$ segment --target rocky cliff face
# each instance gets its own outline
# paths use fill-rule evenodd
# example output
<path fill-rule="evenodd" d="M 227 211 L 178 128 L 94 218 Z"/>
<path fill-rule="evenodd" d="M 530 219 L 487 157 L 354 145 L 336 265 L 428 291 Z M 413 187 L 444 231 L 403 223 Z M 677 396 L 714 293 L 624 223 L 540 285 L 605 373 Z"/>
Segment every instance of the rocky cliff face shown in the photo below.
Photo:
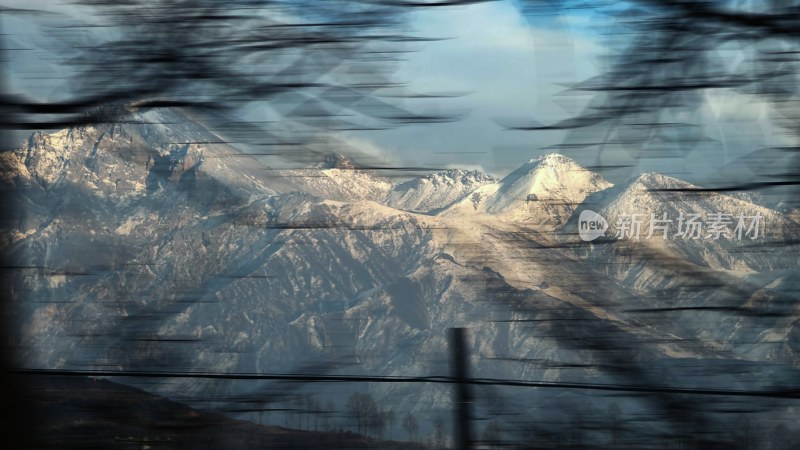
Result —
<path fill-rule="evenodd" d="M 400 209 L 423 213 L 436 213 L 448 207 L 462 199 L 481 187 L 497 183 L 496 179 L 477 170 L 469 171 L 458 169 L 452 169 L 447 171 L 432 174 L 407 181 L 394 186 L 387 196 L 386 203 L 391 206 Z"/>

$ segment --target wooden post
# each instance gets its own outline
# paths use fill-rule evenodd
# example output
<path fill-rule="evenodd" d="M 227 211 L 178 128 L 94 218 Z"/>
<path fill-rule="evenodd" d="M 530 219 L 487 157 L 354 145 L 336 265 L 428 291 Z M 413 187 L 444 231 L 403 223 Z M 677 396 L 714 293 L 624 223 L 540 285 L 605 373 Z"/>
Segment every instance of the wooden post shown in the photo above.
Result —
<path fill-rule="evenodd" d="M 455 440 L 455 450 L 470 450 L 472 445 L 471 418 L 472 398 L 471 387 L 467 382 L 469 378 L 468 353 L 466 345 L 466 330 L 462 328 L 450 328 L 451 364 L 452 377 L 455 381 L 454 401 L 455 405 L 454 428 L 453 433 Z"/>

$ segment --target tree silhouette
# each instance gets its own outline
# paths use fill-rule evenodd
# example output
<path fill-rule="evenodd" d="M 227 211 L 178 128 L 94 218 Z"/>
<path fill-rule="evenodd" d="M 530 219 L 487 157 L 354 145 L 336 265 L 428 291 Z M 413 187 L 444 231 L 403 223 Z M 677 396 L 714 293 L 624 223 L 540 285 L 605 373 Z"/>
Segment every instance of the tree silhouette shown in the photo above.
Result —
<path fill-rule="evenodd" d="M 163 107 L 182 108 L 230 142 L 243 145 L 258 153 L 279 154 L 300 160 L 316 159 L 315 137 L 342 130 L 381 129 L 412 123 L 436 123 L 457 119 L 456 115 L 413 112 L 382 95 L 391 88 L 393 98 L 414 98 L 393 78 L 396 66 L 408 43 L 427 39 L 412 35 L 407 26 L 410 11 L 476 2 L 472 0 L 442 2 L 437 0 L 227 0 L 134 0 L 123 2 L 104 0 L 70 0 L 66 9 L 40 2 L 19 7 L 2 5 L 4 18 L 14 16 L 44 28 L 46 41 L 35 49 L 16 49 L 18 54 L 36 51 L 66 74 L 56 96 L 48 97 L 43 92 L 22 92 L 7 81 L 10 74 L 26 76 L 8 63 L 7 29 L 0 36 L 0 152 L 14 149 L 19 143 L 10 130 L 39 130 L 103 123 L 122 123 L 130 119 L 132 110 Z M 301 427 L 300 405 L 292 400 L 285 411 L 285 425 Z M 4 189 L 1 222 L 5 225 L 16 220 L 10 213 L 14 192 Z M 12 330 L 17 311 L 3 310 L 3 330 Z M 274 121 L 248 115 L 255 111 L 280 118 Z M 8 354 L 2 360 L 17 361 L 16 355 Z M 18 261 L 4 261 L 4 267 L 13 267 Z"/>
<path fill-rule="evenodd" d="M 328 400 L 323 408 L 324 420 L 325 425 L 324 428 L 326 431 L 330 431 L 334 429 L 333 420 L 333 416 L 336 411 L 336 405 L 332 399 L 328 399 Z"/>
<path fill-rule="evenodd" d="M 125 3 L 102 0 L 75 0 L 68 2 L 78 14 L 63 13 L 63 8 L 35 9 L 4 7 L 4 13 L 42 24 L 47 34 L 40 50 L 67 72 L 58 98 L 44 99 L 23 91 L 10 91 L 7 82 L 2 84 L 0 92 L 4 130 L 57 128 L 111 121 L 125 116 L 125 110 L 108 106 L 179 107 L 192 110 L 216 131 L 235 141 L 287 152 L 294 146 L 308 142 L 313 131 L 351 130 L 360 128 L 381 129 L 407 123 L 429 123 L 453 120 L 454 116 L 411 112 L 377 95 L 381 89 L 394 89 L 394 96 L 411 98 L 392 77 L 397 62 L 409 43 L 426 39 L 409 34 L 407 24 L 409 12 L 424 8 L 474 2 L 424 2 L 372 0 L 232 0 L 228 2 L 175 0 L 133 0 Z M 254 110 L 267 111 L 297 125 L 291 130 L 279 130 L 243 113 Z"/>
<path fill-rule="evenodd" d="M 377 423 L 378 409 L 374 400 L 370 394 L 366 393 L 354 393 L 349 398 L 346 405 L 346 408 L 350 415 L 356 419 L 357 433 L 367 434 L 369 430 L 377 431 Z"/>
<path fill-rule="evenodd" d="M 610 53 L 606 70 L 597 76 L 569 87 L 570 91 L 594 94 L 592 99 L 582 112 L 552 124 L 533 123 L 510 128 L 535 131 L 564 130 L 568 135 L 559 149 L 577 155 L 588 152 L 596 156 L 595 165 L 600 167 L 626 161 L 629 165 L 646 156 L 686 158 L 691 152 L 703 150 L 709 141 L 701 111 L 705 104 L 705 93 L 724 91 L 744 96 L 750 102 L 764 101 L 768 106 L 772 124 L 787 131 L 795 146 L 800 120 L 800 109 L 796 104 L 800 74 L 797 60 L 792 57 L 799 50 L 800 1 L 739 2 L 731 0 L 634 0 L 629 2 L 600 2 L 593 6 L 594 13 L 603 18 Z M 740 162 L 745 162 L 754 173 L 752 178 L 728 176 L 724 190 L 759 190 L 778 187 L 797 187 L 800 156 L 779 151 L 781 147 L 771 149 L 759 148 L 751 150 Z M 524 11 L 532 17 L 541 16 L 556 17 L 585 9 L 585 3 L 572 0 L 549 1 L 522 0 Z M 776 173 L 773 162 L 783 161 L 781 168 L 791 167 Z M 729 53 L 733 48 L 738 52 L 733 57 Z"/>
<path fill-rule="evenodd" d="M 438 417 L 433 421 L 434 433 L 434 446 L 437 448 L 444 448 L 446 443 L 446 432 L 444 419 L 442 417 Z"/>
<path fill-rule="evenodd" d="M 384 440 L 384 434 L 386 427 L 386 422 L 384 413 L 378 409 L 376 404 L 376 406 L 373 410 L 369 412 L 369 428 L 372 430 L 373 436 L 380 440 Z"/>
<path fill-rule="evenodd" d="M 609 430 L 611 435 L 610 442 L 612 448 L 616 448 L 620 447 L 621 443 L 622 419 L 621 410 L 619 406 L 615 401 L 608 408 Z"/>
<path fill-rule="evenodd" d="M 393 438 L 393 427 L 396 420 L 395 413 L 391 408 L 387 408 L 387 409 L 383 411 L 383 416 L 385 423 L 388 428 L 388 438 L 391 439 Z"/>
<path fill-rule="evenodd" d="M 711 140 L 704 109 L 708 107 L 707 95 L 725 93 L 741 98 L 742 104 L 763 103 L 770 125 L 780 130 L 787 143 L 769 148 L 760 147 L 743 150 L 743 156 L 720 169 L 708 187 L 676 189 L 701 194 L 708 191 L 732 192 L 736 195 L 783 188 L 781 199 L 791 207 L 799 207 L 800 155 L 797 150 L 800 125 L 800 66 L 796 57 L 800 49 L 800 1 L 741 2 L 730 0 L 635 0 L 628 2 L 601 2 L 590 5 L 596 15 L 603 16 L 604 36 L 609 52 L 600 75 L 568 86 L 567 92 L 591 94 L 591 99 L 581 112 L 553 123 L 544 124 L 533 121 L 508 128 L 538 132 L 556 130 L 567 133 L 563 143 L 553 148 L 578 157 L 595 158 L 588 162 L 601 170 L 612 169 L 631 175 L 639 160 L 652 157 L 679 160 L 708 151 Z M 757 427 L 755 415 L 733 423 L 726 414 L 702 415 L 731 400 L 721 397 L 700 401 L 690 396 L 654 395 L 646 400 L 664 416 L 676 435 L 691 448 L 706 448 L 729 444 L 721 433 L 732 426 L 738 430 L 734 435 L 740 448 L 753 448 Z M 660 382 L 649 373 L 651 368 L 623 355 L 636 354 L 645 343 L 620 334 L 599 340 L 566 332 L 556 335 L 574 348 L 591 352 L 593 363 L 610 375 L 633 386 L 656 385 Z M 587 3 L 569 0 L 546 1 L 520 1 L 529 17 L 545 16 L 550 18 L 585 11 Z M 797 314 L 788 310 L 751 312 L 737 305 L 723 311 L 738 320 L 749 315 L 772 315 L 794 320 Z M 679 271 L 674 279 L 687 285 L 709 283 L 699 271 Z M 614 412 L 610 410 L 612 445 L 621 445 Z M 656 310 L 650 317 L 653 322 L 674 320 L 674 316 L 659 315 Z M 770 249 L 797 244 L 793 239 L 770 243 Z M 794 383 L 777 379 L 769 381 L 793 390 Z M 675 272 L 667 258 L 658 261 L 666 271 Z M 708 365 L 707 376 L 720 376 Z M 736 163 L 750 171 L 742 175 Z M 797 303 L 794 294 L 788 302 Z M 699 431 L 699 423 L 707 428 Z"/>
<path fill-rule="evenodd" d="M 407 433 L 409 441 L 416 441 L 418 437 L 418 433 L 419 429 L 418 423 L 415 417 L 409 412 L 404 417 L 402 423 L 403 428 Z"/>

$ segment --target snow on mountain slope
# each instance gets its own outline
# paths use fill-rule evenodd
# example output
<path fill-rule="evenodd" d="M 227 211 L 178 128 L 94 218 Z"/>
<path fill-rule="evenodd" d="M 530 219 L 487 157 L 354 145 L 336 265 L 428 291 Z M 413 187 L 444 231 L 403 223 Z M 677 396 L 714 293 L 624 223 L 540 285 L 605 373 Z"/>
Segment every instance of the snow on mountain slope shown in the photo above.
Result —
<path fill-rule="evenodd" d="M 483 206 L 486 199 L 496 193 L 501 186 L 500 183 L 494 183 L 481 186 L 455 202 L 447 208 L 437 214 L 444 217 L 456 217 L 463 216 L 474 217 L 484 213 Z"/>
<path fill-rule="evenodd" d="M 417 212 L 432 213 L 449 206 L 460 199 L 482 187 L 497 182 L 495 178 L 476 170 L 470 171 L 458 169 L 449 170 L 413 179 L 397 185 L 388 193 L 385 203 L 395 208 Z"/>
<path fill-rule="evenodd" d="M 3 179 L 14 192 L 16 229 L 3 237 L 3 251 L 31 267 L 43 267 L 47 270 L 21 274 L 20 279 L 32 298 L 61 296 L 60 286 L 75 283 L 53 283 L 60 272 L 85 272 L 89 267 L 102 268 L 115 267 L 146 246 L 173 233 L 192 221 L 211 216 L 223 216 L 228 211 L 277 193 L 265 184 L 258 163 L 231 146 L 222 143 L 219 137 L 181 112 L 169 109 L 141 109 L 131 106 L 115 108 L 118 119 L 90 126 L 76 127 L 50 133 L 36 132 L 16 150 L 3 155 Z"/>
<path fill-rule="evenodd" d="M 248 192 L 259 192 L 265 195 L 275 193 L 259 181 L 260 175 L 250 159 L 231 146 L 219 143 L 221 138 L 176 110 L 154 109 L 142 111 L 133 106 L 122 108 L 128 113 L 120 121 L 61 130 L 53 133 L 35 132 L 13 156 L 25 165 L 32 181 L 47 190 L 63 182 L 76 183 L 100 198 L 110 197 L 115 200 L 130 200 L 143 197 L 169 185 L 192 189 L 198 188 L 198 182 L 213 181 L 216 186 L 227 191 Z"/>
<path fill-rule="evenodd" d="M 351 159 L 342 154 L 331 152 L 324 157 L 322 162 L 307 168 L 271 170 L 267 170 L 265 175 L 279 192 L 285 193 L 295 191 L 307 193 L 321 198 L 340 201 L 372 200 L 382 202 L 393 185 L 390 181 L 375 175 Z"/>
<path fill-rule="evenodd" d="M 254 373 L 317 371 L 387 375 L 434 375 L 446 373 L 446 329 L 469 326 L 475 376 L 544 380 L 620 382 L 599 368 L 634 359 L 655 373 L 680 372 L 680 364 L 730 358 L 730 326 L 699 341 L 704 325 L 689 321 L 669 325 L 629 311 L 646 308 L 661 289 L 673 287 L 645 257 L 620 255 L 607 246 L 572 241 L 581 251 L 575 252 L 546 229 L 534 230 L 538 220 L 562 223 L 581 202 L 612 218 L 630 207 L 709 211 L 721 205 L 739 208 L 741 199 L 700 200 L 673 191 L 687 205 L 661 199 L 653 187 L 684 185 L 652 175 L 613 189 L 603 179 L 562 156 L 550 155 L 527 163 L 500 182 L 475 172 L 447 171 L 396 186 L 334 153 L 318 166 L 293 170 L 266 170 L 254 160 L 221 144 L 207 144 L 213 137 L 198 124 L 164 125 L 165 119 L 178 119 L 177 112 L 159 111 L 153 120 L 86 127 L 35 137 L 4 161 L 4 181 L 16 185 L 27 212 L 7 248 L 21 269 L 11 278 L 19 311 L 18 343 L 29 364 L 39 367 L 165 369 Z M 736 284 L 744 297 L 759 298 L 739 272 L 724 269 L 728 260 L 714 244 L 705 241 L 671 249 L 673 256 L 691 257 L 683 263 L 688 273 L 701 267 L 719 283 Z M 429 412 L 450 406 L 447 387 L 387 384 L 370 388 L 380 400 L 403 409 Z M 182 395 L 255 392 L 250 384 L 220 386 L 211 381 L 172 382 L 150 388 Z M 534 390 L 493 395 L 531 407 L 533 400 L 548 394 Z M 797 355 L 793 324 L 780 327 L 788 355 Z M 597 352 L 584 347 L 608 340 L 634 344 Z M 765 254 L 740 257 L 751 271 L 770 261 Z M 438 215 L 420 214 L 398 209 L 401 205 L 429 213 L 456 201 Z M 766 353 L 757 348 L 744 357 L 763 358 Z"/>
<path fill-rule="evenodd" d="M 505 233 L 491 232 L 483 223 L 464 224 L 462 220 L 411 214 L 367 200 L 324 200 L 302 192 L 268 195 L 260 183 L 242 192 L 243 198 L 263 197 L 207 208 L 203 197 L 167 184 L 158 186 L 161 202 L 118 200 L 123 206 L 108 209 L 98 202 L 88 202 L 82 214 L 66 215 L 51 211 L 58 218 L 14 247 L 26 266 L 63 268 L 69 260 L 73 271 L 83 273 L 93 266 L 92 277 L 64 275 L 60 272 L 20 276 L 19 286 L 29 286 L 29 315 L 21 322 L 20 341 L 32 366 L 71 367 L 78 365 L 153 368 L 169 360 L 196 371 L 290 371 L 311 361 L 332 361 L 380 374 L 423 374 L 440 368 L 414 356 L 421 352 L 432 355 L 443 353 L 446 328 L 473 324 L 477 348 L 502 356 L 512 351 L 535 358 L 553 357 L 559 345 L 556 339 L 529 339 L 523 327 L 482 323 L 481 318 L 492 314 L 492 300 L 504 302 L 498 290 L 507 290 L 512 299 L 527 297 L 527 287 L 550 283 L 537 297 L 571 311 L 586 311 L 594 317 L 611 317 L 587 295 L 607 287 L 610 298 L 629 295 L 613 281 L 596 279 L 590 289 L 553 263 L 566 255 L 553 253 L 550 262 L 529 258 L 521 264 L 523 244 L 510 256 Z M 556 379 L 568 376 L 580 379 L 588 373 L 503 365 L 510 376 Z M 49 193 L 71 196 L 84 186 L 82 172 L 67 172 Z M 80 249 L 109 248 L 109 259 L 105 267 L 75 257 Z M 124 224 L 108 233 L 86 217 L 107 215 Z M 448 395 L 435 395 L 408 408 L 435 409 L 449 402 Z M 161 386 L 167 393 L 202 391 L 210 385 L 192 383 Z M 477 372 L 498 376 L 497 364 L 487 363 L 475 368 Z M 472 255 L 468 241 L 478 242 L 478 256 L 491 255 L 491 261 Z M 575 361 L 582 358 L 566 347 L 558 353 Z M 97 169 L 120 164 L 109 155 Z M 162 341 L 137 340 L 140 336 L 159 336 Z M 267 176 L 257 180 L 270 186 L 275 177 Z M 625 324 L 628 320 L 614 315 L 616 323 Z M 347 168 L 319 168 L 324 170 L 354 171 Z"/>
<path fill-rule="evenodd" d="M 15 229 L 3 234 L 0 244 L 5 246 L 19 243 L 9 250 L 18 253 L 35 252 L 27 257 L 42 262 L 45 255 L 58 255 L 63 247 L 64 262 L 74 260 L 78 254 L 95 259 L 79 248 L 96 239 L 102 248 L 107 245 L 117 250 L 101 252 L 97 263 L 103 265 L 120 253 L 127 254 L 149 241 L 173 232 L 191 221 L 210 216 L 223 217 L 227 211 L 282 193 L 300 192 L 334 200 L 383 199 L 392 185 L 387 181 L 355 168 L 354 164 L 341 155 L 329 155 L 329 159 L 316 167 L 292 170 L 268 170 L 256 160 L 233 147 L 223 143 L 221 138 L 180 111 L 162 108 L 141 110 L 135 106 L 115 107 L 115 113 L 121 113 L 119 119 L 91 126 L 75 127 L 50 133 L 36 132 L 16 150 L 2 154 L 0 170 L 4 184 L 15 188 L 19 214 Z M 54 237 L 74 232 L 79 234 L 71 241 Z M 17 242 L 25 237 L 31 237 L 27 242 Z"/>
<path fill-rule="evenodd" d="M 796 274 L 800 251 L 799 243 L 800 226 L 780 212 L 748 201 L 752 197 L 705 191 L 681 180 L 655 173 L 646 173 L 608 190 L 590 196 L 560 230 L 563 234 L 562 245 L 574 248 L 591 266 L 610 275 L 647 301 L 641 315 L 648 316 L 647 311 L 672 311 L 659 327 L 665 331 L 679 327 L 683 336 L 744 358 L 756 360 L 795 360 L 798 349 L 793 337 L 797 332 L 795 291 L 783 279 Z M 578 237 L 579 217 L 583 210 L 596 211 L 609 223 L 605 238 L 585 243 Z"/>
<path fill-rule="evenodd" d="M 780 251 L 769 251 L 778 244 L 795 242 L 800 233 L 800 227 L 781 213 L 734 196 L 701 190 L 697 187 L 683 181 L 656 173 L 645 173 L 622 185 L 591 197 L 578 210 L 588 209 L 600 213 L 608 222 L 607 238 L 614 240 L 611 244 L 593 246 L 589 257 L 599 262 L 615 262 L 609 266 L 610 273 L 632 286 L 652 288 L 669 281 L 671 271 L 657 270 L 659 259 L 666 266 L 670 262 L 691 264 L 711 269 L 745 273 L 793 267 L 797 262 L 790 248 Z M 572 241 L 577 242 L 578 213 L 562 228 Z"/>
<path fill-rule="evenodd" d="M 46 190 L 66 180 L 76 182 L 93 195 L 114 200 L 140 200 L 164 187 L 171 186 L 205 195 L 221 196 L 220 202 L 246 203 L 265 196 L 293 192 L 303 192 L 323 198 L 347 201 L 355 199 L 382 200 L 392 186 L 390 182 L 358 168 L 356 164 L 342 155 L 332 153 L 317 166 L 300 169 L 269 169 L 234 147 L 223 143 L 221 138 L 184 114 L 172 109 L 149 109 L 142 111 L 133 106 L 118 108 L 128 113 L 119 121 L 91 126 L 70 128 L 51 133 L 36 133 L 12 155 L 5 156 L 8 169 L 3 173 L 17 173 L 16 185 L 32 183 Z"/>
<path fill-rule="evenodd" d="M 548 214 L 549 220 L 566 221 L 575 205 L 583 201 L 587 195 L 611 187 L 599 174 L 589 171 L 567 157 L 556 154 L 549 154 L 529 161 L 500 181 L 502 185 L 495 194 L 486 199 L 484 208 L 487 213 L 506 216 L 510 218 L 523 220 L 533 216 L 538 212 Z"/>
<path fill-rule="evenodd" d="M 549 154 L 538 158 L 532 159 L 515 170 L 492 187 L 487 186 L 467 196 L 442 214 L 449 215 L 468 214 L 471 206 L 473 211 L 499 217 L 505 220 L 537 226 L 548 226 L 559 225 L 567 221 L 576 207 L 590 194 L 609 188 L 611 184 L 606 181 L 598 174 L 584 168 L 571 159 L 559 154 Z"/>

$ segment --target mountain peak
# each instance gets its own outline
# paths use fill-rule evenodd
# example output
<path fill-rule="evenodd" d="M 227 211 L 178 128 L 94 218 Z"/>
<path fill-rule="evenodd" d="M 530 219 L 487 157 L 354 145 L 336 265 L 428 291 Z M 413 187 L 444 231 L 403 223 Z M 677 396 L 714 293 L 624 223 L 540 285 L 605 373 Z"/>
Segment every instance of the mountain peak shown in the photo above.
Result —
<path fill-rule="evenodd" d="M 500 188 L 486 199 L 485 211 L 491 214 L 500 214 L 525 221 L 535 215 L 554 218 L 559 221 L 571 214 L 572 208 L 584 200 L 589 195 L 612 186 L 602 176 L 583 167 L 572 159 L 557 153 L 550 153 L 530 160 L 505 177 L 500 183 Z"/>
<path fill-rule="evenodd" d="M 507 186 L 506 190 L 513 185 L 519 188 L 523 188 L 530 191 L 526 193 L 537 193 L 537 191 L 562 191 L 566 189 L 574 189 L 588 183 L 593 185 L 606 187 L 611 186 L 600 175 L 585 168 L 569 157 L 556 153 L 551 153 L 531 159 L 508 175 L 503 180 L 503 184 Z"/>
<path fill-rule="evenodd" d="M 479 170 L 455 169 L 451 168 L 441 172 L 438 172 L 421 177 L 420 180 L 430 180 L 433 184 L 445 182 L 443 180 L 448 180 L 462 183 L 463 184 L 479 183 L 496 182 L 497 180 L 493 177 Z"/>
<path fill-rule="evenodd" d="M 72 127 L 48 133 L 36 132 L 13 153 L 18 163 L 24 165 L 32 181 L 45 188 L 58 184 L 79 186 L 101 197 L 130 199 L 149 195 L 167 186 L 198 189 L 196 181 L 222 183 L 232 190 L 240 188 L 272 192 L 257 180 L 261 175 L 256 161 L 247 157 L 234 147 L 221 142 L 222 138 L 203 125 L 176 108 L 142 108 L 136 104 L 99 107 L 97 114 L 107 117 L 107 121 Z M 120 110 L 129 107 L 137 110 L 124 113 Z M 231 155 L 242 156 L 235 158 L 221 157 Z"/>
<path fill-rule="evenodd" d="M 633 179 L 630 184 L 630 188 L 635 189 L 644 189 L 648 190 L 653 189 L 691 189 L 697 187 L 687 182 L 656 172 L 647 172 L 641 174 Z"/>
<path fill-rule="evenodd" d="M 359 168 L 358 164 L 354 161 L 346 156 L 340 153 L 332 151 L 325 155 L 324 159 L 317 165 L 317 168 L 324 169 L 348 169 L 350 170 Z"/>
<path fill-rule="evenodd" d="M 428 212 L 441 209 L 451 205 L 482 186 L 498 182 L 495 178 L 479 170 L 447 169 L 447 170 L 430 174 L 410 180 L 395 186 L 387 199 L 387 204 L 400 209 L 419 212 Z"/>
<path fill-rule="evenodd" d="M 557 153 L 549 153 L 529 160 L 527 164 L 534 164 L 537 166 L 541 165 L 554 166 L 562 166 L 566 165 L 575 166 L 580 166 L 577 162 L 570 158 L 561 154 Z"/>

